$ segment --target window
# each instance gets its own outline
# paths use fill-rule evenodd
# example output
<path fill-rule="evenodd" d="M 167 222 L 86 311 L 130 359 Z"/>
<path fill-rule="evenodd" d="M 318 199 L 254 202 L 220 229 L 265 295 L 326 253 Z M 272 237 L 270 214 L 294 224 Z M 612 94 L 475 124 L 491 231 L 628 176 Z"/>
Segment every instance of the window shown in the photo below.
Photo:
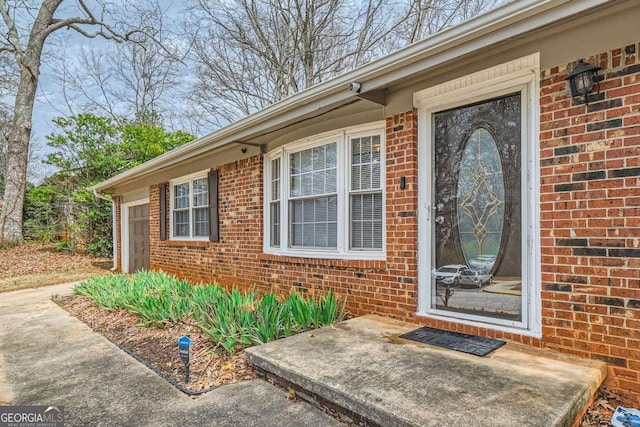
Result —
<path fill-rule="evenodd" d="M 270 246 L 275 247 L 280 247 L 280 180 L 280 158 L 277 158 L 271 161 L 271 196 L 269 214 L 271 219 L 270 238 Z"/>
<path fill-rule="evenodd" d="M 337 249 L 337 143 L 333 142 L 324 145 L 289 154 L 289 175 L 290 179 L 289 192 L 289 240 L 291 248 L 301 247 Z"/>
<path fill-rule="evenodd" d="M 171 237 L 183 239 L 203 239 L 209 237 L 209 199 L 208 180 L 206 175 L 201 174 L 193 178 L 185 178 L 171 182 Z"/>
<path fill-rule="evenodd" d="M 382 225 L 383 206 L 380 173 L 381 147 L 380 136 L 376 135 L 351 139 L 351 181 L 350 205 L 351 227 L 351 248 L 360 250 L 375 249 L 381 250 L 383 230 Z"/>
<path fill-rule="evenodd" d="M 384 126 L 379 124 L 358 129 L 335 132 L 311 140 L 299 141 L 273 151 L 265 161 L 265 187 L 267 191 L 265 206 L 265 251 L 292 255 L 324 257 L 379 258 L 383 257 L 384 227 L 384 199 L 382 191 Z"/>

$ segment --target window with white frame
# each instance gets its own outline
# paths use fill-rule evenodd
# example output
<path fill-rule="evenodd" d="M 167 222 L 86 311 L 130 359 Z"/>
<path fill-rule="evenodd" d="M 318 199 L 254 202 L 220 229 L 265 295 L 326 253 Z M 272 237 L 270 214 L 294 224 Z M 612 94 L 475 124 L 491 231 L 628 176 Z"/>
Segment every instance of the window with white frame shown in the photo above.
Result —
<path fill-rule="evenodd" d="M 294 142 L 271 152 L 265 161 L 265 187 L 268 193 L 265 198 L 265 251 L 269 252 L 305 256 L 334 256 L 358 258 L 379 258 L 383 255 L 384 239 L 384 202 L 382 182 L 384 174 L 384 126 L 379 125 L 344 130 L 309 140 Z"/>
<path fill-rule="evenodd" d="M 288 172 L 289 182 L 288 200 L 289 206 L 289 246 L 293 248 L 312 248 L 337 249 L 337 142 L 333 142 L 289 154 L 289 168 Z"/>
<path fill-rule="evenodd" d="M 270 245 L 273 247 L 280 247 L 280 184 L 281 180 L 280 175 L 281 174 L 280 167 L 280 158 L 276 158 L 271 161 L 271 195 L 269 207 L 269 214 L 271 219 L 270 224 Z"/>
<path fill-rule="evenodd" d="M 383 229 L 382 225 L 383 211 L 383 204 L 381 182 L 381 140 L 380 135 L 375 135 L 350 139 L 351 149 L 350 209 L 351 233 L 350 245 L 352 249 L 363 250 L 369 250 L 382 249 L 382 241 Z"/>
<path fill-rule="evenodd" d="M 197 176 L 184 178 L 177 180 L 171 182 L 171 237 L 178 239 L 193 239 L 208 238 L 209 234 L 209 203 L 208 180 L 206 174 L 200 174 Z"/>

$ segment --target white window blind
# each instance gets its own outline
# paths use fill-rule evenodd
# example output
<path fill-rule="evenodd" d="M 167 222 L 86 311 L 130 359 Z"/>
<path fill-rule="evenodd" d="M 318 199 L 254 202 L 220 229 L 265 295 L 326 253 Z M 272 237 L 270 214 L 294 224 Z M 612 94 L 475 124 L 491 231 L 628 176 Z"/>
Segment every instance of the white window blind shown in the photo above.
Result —
<path fill-rule="evenodd" d="M 270 216 L 270 247 L 280 247 L 280 242 L 281 238 L 280 233 L 281 222 L 280 205 L 280 201 L 281 169 L 280 171 L 281 158 L 276 158 L 271 161 L 271 194 L 269 206 L 270 210 L 269 214 Z"/>
<path fill-rule="evenodd" d="M 290 192 L 289 196 L 290 240 L 290 246 L 295 247 L 336 248 L 337 244 L 337 145 L 335 142 L 290 154 Z"/>
<path fill-rule="evenodd" d="M 352 249 L 382 249 L 383 233 L 382 225 L 383 215 L 383 205 L 381 181 L 381 146 L 380 135 L 351 139 L 351 173 L 350 204 L 350 217 L 351 223 L 350 244 Z"/>

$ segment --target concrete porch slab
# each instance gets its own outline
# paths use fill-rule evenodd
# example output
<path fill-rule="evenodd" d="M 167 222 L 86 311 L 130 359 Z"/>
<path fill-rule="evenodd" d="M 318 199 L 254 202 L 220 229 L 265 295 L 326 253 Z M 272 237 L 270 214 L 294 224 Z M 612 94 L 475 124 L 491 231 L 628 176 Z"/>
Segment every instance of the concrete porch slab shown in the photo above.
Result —
<path fill-rule="evenodd" d="M 606 366 L 603 362 L 581 359 L 545 350 L 509 343 L 484 358 L 400 339 L 396 336 L 420 326 L 375 316 L 366 316 L 343 322 L 338 325 L 247 349 L 245 353 L 249 360 L 272 377 L 283 379 L 282 384 L 292 383 L 305 391 L 312 400 L 330 403 L 362 417 L 367 425 L 398 426 L 570 426 L 606 376 Z"/>

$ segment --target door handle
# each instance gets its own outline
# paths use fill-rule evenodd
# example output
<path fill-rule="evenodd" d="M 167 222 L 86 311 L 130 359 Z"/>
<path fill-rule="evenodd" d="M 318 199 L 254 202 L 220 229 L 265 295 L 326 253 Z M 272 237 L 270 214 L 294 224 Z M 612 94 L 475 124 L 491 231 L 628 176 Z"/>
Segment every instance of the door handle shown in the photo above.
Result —
<path fill-rule="evenodd" d="M 436 207 L 431 204 L 427 204 L 426 207 L 426 220 L 429 221 L 431 220 L 432 212 L 435 212 L 436 208 Z M 437 217 L 435 220 L 437 221 Z"/>
<path fill-rule="evenodd" d="M 441 214 L 440 216 L 438 216 L 433 220 L 437 223 L 440 224 L 444 223 L 444 218 Z"/>

